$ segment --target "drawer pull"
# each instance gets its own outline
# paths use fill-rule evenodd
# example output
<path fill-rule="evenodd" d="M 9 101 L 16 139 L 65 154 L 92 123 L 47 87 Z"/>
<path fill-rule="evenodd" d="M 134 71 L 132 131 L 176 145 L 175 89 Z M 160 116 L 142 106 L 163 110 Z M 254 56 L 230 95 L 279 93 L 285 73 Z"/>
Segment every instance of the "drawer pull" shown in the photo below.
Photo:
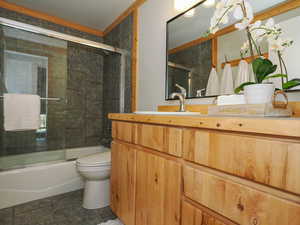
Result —
<path fill-rule="evenodd" d="M 241 211 L 245 210 L 244 209 L 244 207 L 240 202 L 237 206 L 237 208 Z"/>
<path fill-rule="evenodd" d="M 158 183 L 158 175 L 159 174 L 155 173 L 155 179 L 154 180 L 157 185 Z"/>
<path fill-rule="evenodd" d="M 239 204 L 238 202 L 237 207 L 240 211 L 244 211 L 244 207 L 242 203 L 241 202 L 241 197 L 239 200 Z"/>
<path fill-rule="evenodd" d="M 259 222 L 257 218 L 253 217 L 251 220 L 251 224 L 254 225 L 259 225 Z"/>

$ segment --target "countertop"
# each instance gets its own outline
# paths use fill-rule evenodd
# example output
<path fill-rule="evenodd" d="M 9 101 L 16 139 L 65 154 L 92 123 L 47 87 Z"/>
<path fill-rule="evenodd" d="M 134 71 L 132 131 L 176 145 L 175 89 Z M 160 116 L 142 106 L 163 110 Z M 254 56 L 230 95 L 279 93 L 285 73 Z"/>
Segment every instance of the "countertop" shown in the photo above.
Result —
<path fill-rule="evenodd" d="M 163 125 L 200 128 L 231 131 L 238 132 L 242 132 L 262 134 L 270 135 L 283 136 L 287 136 L 295 138 L 300 138 L 300 117 L 282 118 L 256 117 L 237 117 L 198 115 L 189 116 L 181 115 L 144 115 L 129 113 L 130 114 L 122 113 L 113 113 L 108 116 L 111 120 L 125 121 L 130 122 L 145 123 Z"/>

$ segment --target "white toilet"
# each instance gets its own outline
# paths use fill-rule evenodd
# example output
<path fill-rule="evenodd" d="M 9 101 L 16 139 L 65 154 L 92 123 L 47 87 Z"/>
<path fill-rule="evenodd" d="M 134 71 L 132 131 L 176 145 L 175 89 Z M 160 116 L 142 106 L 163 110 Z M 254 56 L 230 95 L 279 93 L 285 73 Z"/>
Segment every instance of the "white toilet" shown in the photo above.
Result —
<path fill-rule="evenodd" d="M 106 152 L 90 155 L 82 158 L 79 158 L 76 162 L 77 169 L 80 175 L 84 178 L 85 182 L 84 192 L 83 207 L 87 209 L 94 209 L 101 208 L 105 207 L 109 205 L 110 194 L 110 184 L 109 180 L 111 171 L 111 152 L 110 151 Z"/>

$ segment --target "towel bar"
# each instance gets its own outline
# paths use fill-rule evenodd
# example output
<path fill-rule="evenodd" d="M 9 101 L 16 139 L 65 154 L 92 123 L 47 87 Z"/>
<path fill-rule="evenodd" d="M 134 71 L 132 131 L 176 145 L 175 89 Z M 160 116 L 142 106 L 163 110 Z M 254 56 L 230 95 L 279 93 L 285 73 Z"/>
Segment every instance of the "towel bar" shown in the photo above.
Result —
<path fill-rule="evenodd" d="M 41 98 L 41 100 L 55 101 L 59 101 L 62 99 L 60 98 Z M 0 96 L 0 99 L 3 99 L 3 96 Z"/>

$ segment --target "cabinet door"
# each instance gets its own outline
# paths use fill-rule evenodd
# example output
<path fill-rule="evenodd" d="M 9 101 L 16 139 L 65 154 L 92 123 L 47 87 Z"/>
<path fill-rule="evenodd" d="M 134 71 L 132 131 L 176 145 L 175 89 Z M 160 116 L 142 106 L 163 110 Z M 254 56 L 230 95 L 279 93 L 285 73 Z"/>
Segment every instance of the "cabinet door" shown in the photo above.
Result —
<path fill-rule="evenodd" d="M 172 161 L 150 153 L 142 151 L 137 151 L 137 174 L 136 219 L 136 225 L 180 225 L 180 213 L 181 191 L 181 166 L 178 162 Z"/>
<path fill-rule="evenodd" d="M 136 166 L 136 150 L 133 148 L 127 145 L 114 142 L 112 145 L 112 161 L 111 184 L 111 208 L 125 225 L 135 225 L 135 200 Z"/>
<path fill-rule="evenodd" d="M 189 203 L 184 201 L 182 204 L 182 225 L 238 225 L 231 222 L 227 219 L 223 218 L 220 216 L 213 215 L 213 213 L 206 212 L 205 210 L 198 208 L 193 205 Z"/>

